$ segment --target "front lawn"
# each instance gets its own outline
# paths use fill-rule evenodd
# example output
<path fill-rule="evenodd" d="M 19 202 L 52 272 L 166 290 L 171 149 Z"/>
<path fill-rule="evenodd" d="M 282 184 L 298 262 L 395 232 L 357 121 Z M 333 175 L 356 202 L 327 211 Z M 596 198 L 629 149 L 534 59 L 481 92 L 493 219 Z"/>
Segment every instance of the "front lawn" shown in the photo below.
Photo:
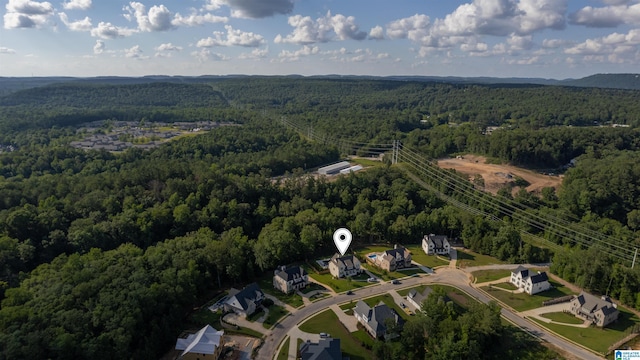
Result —
<path fill-rule="evenodd" d="M 420 285 L 418 286 L 412 287 L 400 290 L 397 291 L 398 294 L 403 297 L 406 297 L 410 291 L 415 289 L 418 293 L 422 293 L 427 286 L 428 285 Z"/>
<path fill-rule="evenodd" d="M 485 292 L 511 307 L 517 311 L 524 311 L 536 308 L 541 307 L 543 302 L 544 301 L 563 296 L 574 294 L 570 289 L 557 283 L 550 281 L 552 288 L 549 290 L 533 295 L 529 295 L 525 293 L 521 293 L 515 294 L 501 290 L 488 287 L 489 286 L 481 287 Z"/>
<path fill-rule="evenodd" d="M 549 319 L 553 321 L 570 324 L 582 324 L 584 321 L 578 318 L 571 314 L 563 312 L 551 312 L 553 313 L 548 313 L 540 314 L 540 316 Z"/>
<path fill-rule="evenodd" d="M 493 287 L 497 287 L 511 291 L 519 289 L 516 286 L 509 282 L 505 282 L 501 283 L 494 284 L 490 285 Z"/>
<path fill-rule="evenodd" d="M 412 254 L 412 260 L 422 265 L 430 268 L 434 268 L 440 266 L 445 266 L 449 264 L 449 261 L 443 260 L 439 257 L 434 255 L 429 255 L 425 254 L 420 244 L 416 245 L 410 245 L 405 247 L 410 250 Z"/>
<path fill-rule="evenodd" d="M 277 360 L 287 360 L 288 358 L 290 342 L 290 338 L 288 336 L 287 338 L 283 344 L 277 356 Z"/>
<path fill-rule="evenodd" d="M 472 272 L 472 274 L 476 280 L 478 284 L 487 282 L 494 281 L 507 277 L 511 275 L 511 270 L 480 270 Z"/>
<path fill-rule="evenodd" d="M 324 291 L 328 290 L 324 287 L 316 283 L 310 282 L 305 288 L 301 290 L 302 293 L 306 295 L 307 294 L 314 291 Z"/>
<path fill-rule="evenodd" d="M 557 324 L 549 324 L 534 318 L 531 319 L 543 326 L 557 333 L 582 345 L 602 354 L 606 354 L 610 346 L 619 341 L 629 334 L 631 330 L 636 324 L 640 324 L 640 320 L 638 317 L 627 310 L 619 307 L 620 314 L 618 320 L 604 329 L 596 327 L 582 328 Z"/>
<path fill-rule="evenodd" d="M 496 258 L 489 256 L 476 253 L 469 250 L 463 250 L 457 249 L 457 260 L 456 265 L 461 268 L 486 265 L 501 264 L 505 263 Z"/>
<path fill-rule="evenodd" d="M 421 269 L 417 268 L 411 268 L 406 270 L 389 272 L 368 264 L 363 264 L 362 267 L 370 272 L 380 279 L 387 281 L 398 279 L 413 275 L 413 274 L 424 273 Z"/>
<path fill-rule="evenodd" d="M 264 321 L 263 326 L 268 329 L 272 327 L 276 322 L 289 313 L 286 309 L 280 306 L 274 304 L 274 305 L 270 306 L 268 315 Z"/>
<path fill-rule="evenodd" d="M 328 333 L 334 338 L 339 338 L 341 341 L 341 348 L 343 355 L 355 360 L 365 360 L 373 358 L 373 354 L 362 345 L 362 341 L 357 337 L 347 331 L 344 326 L 340 323 L 336 314 L 330 308 L 309 319 L 300 325 L 299 329 L 305 332 L 317 334 L 323 332 Z"/>
<path fill-rule="evenodd" d="M 353 280 L 348 278 L 338 279 L 334 279 L 330 273 L 322 274 L 318 274 L 313 272 L 309 272 L 309 276 L 315 280 L 331 288 L 337 292 L 343 292 L 349 290 L 351 290 L 369 285 L 366 281 L 361 281 Z"/>

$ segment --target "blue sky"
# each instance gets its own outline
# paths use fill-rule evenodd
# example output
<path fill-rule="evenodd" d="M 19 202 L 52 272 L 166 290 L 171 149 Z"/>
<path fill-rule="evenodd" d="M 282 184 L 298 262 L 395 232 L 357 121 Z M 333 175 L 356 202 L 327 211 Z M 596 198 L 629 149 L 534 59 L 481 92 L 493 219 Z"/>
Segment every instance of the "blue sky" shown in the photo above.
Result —
<path fill-rule="evenodd" d="M 472 0 L 468 1 L 402 0 L 190 0 L 175 1 L 71 0 L 57 1 L 7 0 L 5 4 L 0 31 L 0 76 L 100 76 L 104 75 L 137 76 L 150 75 L 301 74 L 410 75 L 575 78 L 597 73 L 640 73 L 640 0 Z"/>

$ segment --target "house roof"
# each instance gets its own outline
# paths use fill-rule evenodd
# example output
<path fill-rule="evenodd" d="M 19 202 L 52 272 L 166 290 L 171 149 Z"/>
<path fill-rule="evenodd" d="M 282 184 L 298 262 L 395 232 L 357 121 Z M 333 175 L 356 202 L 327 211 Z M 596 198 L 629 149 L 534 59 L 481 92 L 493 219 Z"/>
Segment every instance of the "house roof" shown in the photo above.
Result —
<path fill-rule="evenodd" d="M 606 308 L 612 308 L 617 311 L 613 303 L 607 298 L 605 299 L 596 297 L 596 296 L 583 292 L 575 298 L 575 301 L 578 301 L 584 311 L 589 313 L 593 313 L 602 309 L 604 313 L 606 311 L 611 311 L 609 310 L 603 310 Z"/>
<path fill-rule="evenodd" d="M 300 356 L 302 360 L 341 360 L 342 356 L 340 348 L 340 339 L 324 338 L 317 343 L 305 342 L 300 345 Z"/>
<path fill-rule="evenodd" d="M 231 304 L 235 297 L 243 310 L 248 310 L 250 302 L 254 302 L 258 297 L 262 297 L 265 295 L 256 283 L 251 283 L 241 290 L 234 293 L 233 288 L 231 292 L 230 290 L 230 295 L 226 302 L 227 304 Z"/>
<path fill-rule="evenodd" d="M 392 309 L 382 302 L 372 308 L 370 307 L 364 302 L 361 299 L 356 305 L 353 312 L 360 314 L 361 317 L 368 319 L 367 323 L 377 334 L 386 332 L 386 327 L 384 323 L 387 318 L 392 318 L 396 323 L 403 324 L 404 320 Z"/>
<path fill-rule="evenodd" d="M 276 270 L 274 275 L 281 278 L 286 281 L 292 281 L 295 283 L 300 282 L 304 280 L 304 276 L 308 275 L 305 269 L 299 266 L 295 266 L 282 270 Z"/>
<path fill-rule="evenodd" d="M 546 272 L 541 272 L 541 273 L 534 275 L 530 276 L 532 284 L 543 283 L 541 282 L 548 281 L 548 277 Z"/>
<path fill-rule="evenodd" d="M 444 248 L 444 243 L 447 242 L 447 236 L 445 235 L 439 235 L 431 234 L 426 236 L 428 241 L 430 241 L 434 243 L 435 248 Z"/>
<path fill-rule="evenodd" d="M 340 255 L 336 254 L 332 257 L 331 261 L 333 261 L 337 263 L 343 263 L 343 264 L 346 268 L 347 269 L 351 269 L 355 268 L 354 262 L 355 263 L 353 255 L 349 255 L 340 257 L 338 256 Z"/>
<path fill-rule="evenodd" d="M 393 257 L 396 258 L 404 259 L 409 256 L 410 252 L 410 251 L 405 248 L 401 246 L 397 246 L 393 249 L 387 250 L 383 252 L 384 255 L 388 255 Z"/>
<path fill-rule="evenodd" d="M 189 353 L 208 354 L 214 354 L 216 350 L 221 344 L 221 339 L 224 334 L 223 330 L 218 331 L 209 325 L 208 324 L 195 334 L 190 335 L 185 339 L 177 339 L 175 350 L 184 350 L 180 356 L 183 356 Z"/>
<path fill-rule="evenodd" d="M 412 299 L 415 303 L 420 304 L 434 291 L 431 287 L 426 287 L 423 291 L 422 293 L 419 293 L 414 289 L 409 292 L 408 297 Z"/>
<path fill-rule="evenodd" d="M 522 278 L 523 279 L 527 279 L 525 278 L 529 277 L 529 270 L 523 266 L 518 266 L 512 273 L 516 274 L 520 273 Z"/>

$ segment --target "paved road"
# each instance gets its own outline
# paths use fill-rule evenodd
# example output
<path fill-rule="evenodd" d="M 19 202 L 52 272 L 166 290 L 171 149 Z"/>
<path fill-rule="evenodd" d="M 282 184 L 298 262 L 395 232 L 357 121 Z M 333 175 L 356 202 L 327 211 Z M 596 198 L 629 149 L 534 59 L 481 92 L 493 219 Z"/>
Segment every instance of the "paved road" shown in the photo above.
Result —
<path fill-rule="evenodd" d="M 444 267 L 437 270 L 435 274 L 409 278 L 402 280 L 402 285 L 394 285 L 388 282 L 354 291 L 354 295 L 339 294 L 313 303 L 288 316 L 272 330 L 270 334 L 266 336 L 265 343 L 260 349 L 257 356 L 257 360 L 272 360 L 281 342 L 290 330 L 307 318 L 327 309 L 332 305 L 368 297 L 407 287 L 411 287 L 421 284 L 440 283 L 454 286 L 466 292 L 483 303 L 487 303 L 494 299 L 470 285 L 470 275 L 462 270 Z M 538 337 L 584 360 L 601 360 L 602 358 L 566 340 L 548 332 L 543 328 L 519 316 L 510 310 L 503 308 L 502 315 L 507 319 L 529 333 Z M 474 268 L 467 271 L 479 270 Z"/>

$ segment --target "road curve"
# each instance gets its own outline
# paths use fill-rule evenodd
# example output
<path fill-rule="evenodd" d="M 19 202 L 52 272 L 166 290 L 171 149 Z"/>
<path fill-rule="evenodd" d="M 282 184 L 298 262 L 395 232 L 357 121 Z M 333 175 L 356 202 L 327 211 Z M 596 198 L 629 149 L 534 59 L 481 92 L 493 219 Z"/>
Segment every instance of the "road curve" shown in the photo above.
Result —
<path fill-rule="evenodd" d="M 439 283 L 456 287 L 482 302 L 487 303 L 494 300 L 483 292 L 470 285 L 469 274 L 459 269 L 447 268 L 439 268 L 434 275 L 406 278 L 402 280 L 402 285 L 394 285 L 388 282 L 373 286 L 355 290 L 353 295 L 339 294 L 329 298 L 323 299 L 308 305 L 287 316 L 278 323 L 266 337 L 264 345 L 259 349 L 256 359 L 261 360 L 271 360 L 275 357 L 278 347 L 291 328 L 311 316 L 328 309 L 330 305 L 353 301 L 385 293 L 390 290 L 416 286 L 417 285 Z M 546 329 L 517 315 L 509 309 L 502 308 L 502 315 L 507 319 L 527 332 L 556 346 L 584 360 L 602 360 L 603 358 L 552 333 Z"/>

